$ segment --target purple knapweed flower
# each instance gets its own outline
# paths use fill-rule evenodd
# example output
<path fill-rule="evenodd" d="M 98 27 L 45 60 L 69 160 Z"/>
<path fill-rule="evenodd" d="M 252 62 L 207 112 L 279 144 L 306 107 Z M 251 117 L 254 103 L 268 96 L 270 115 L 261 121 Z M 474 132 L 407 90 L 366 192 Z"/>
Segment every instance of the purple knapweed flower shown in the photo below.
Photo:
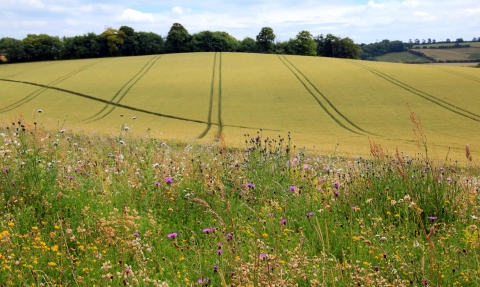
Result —
<path fill-rule="evenodd" d="M 310 212 L 306 214 L 306 217 L 309 218 L 313 216 L 314 214 L 314 212 Z"/>
<path fill-rule="evenodd" d="M 263 253 L 260 253 L 259 256 L 260 260 L 261 258 L 262 260 L 267 258 L 267 254 Z"/>
<path fill-rule="evenodd" d="M 218 272 L 218 267 L 219 266 L 215 265 L 214 264 L 213 269 L 215 273 Z"/>
<path fill-rule="evenodd" d="M 209 285 L 207 284 L 211 281 L 210 280 L 209 278 L 199 278 L 197 282 L 204 285 Z"/>
<path fill-rule="evenodd" d="M 373 267 L 376 272 L 380 271 L 379 270 L 378 266 L 375 266 Z"/>
<path fill-rule="evenodd" d="M 435 216 L 430 216 L 429 219 L 432 223 L 434 221 L 438 218 Z"/>
<path fill-rule="evenodd" d="M 227 233 L 226 236 L 227 240 L 229 241 L 233 239 L 233 234 L 231 233 Z"/>
<path fill-rule="evenodd" d="M 267 265 L 266 268 L 268 270 L 273 270 L 273 267 L 269 265 Z"/>
<path fill-rule="evenodd" d="M 174 180 L 170 177 L 168 175 L 165 179 L 166 184 L 171 184 L 173 181 Z"/>
<path fill-rule="evenodd" d="M 217 253 L 219 256 L 223 254 L 223 253 L 222 249 L 218 249 L 217 252 Z"/>
<path fill-rule="evenodd" d="M 251 189 L 255 189 L 256 185 L 253 183 L 247 183 L 247 188 Z"/>
<path fill-rule="evenodd" d="M 286 225 L 287 221 L 287 219 L 282 219 L 280 222 L 281 225 Z"/>
<path fill-rule="evenodd" d="M 138 232 L 136 232 L 131 235 L 136 238 L 140 236 Z"/>
<path fill-rule="evenodd" d="M 338 197 L 339 196 L 339 192 L 337 191 L 335 191 L 334 195 L 335 193 L 335 197 Z"/>
<path fill-rule="evenodd" d="M 15 186 L 15 182 L 13 181 L 11 181 L 11 185 L 14 186 Z"/>
<path fill-rule="evenodd" d="M 341 186 L 340 185 L 339 183 L 334 183 L 334 188 L 337 189 Z"/>
<path fill-rule="evenodd" d="M 295 185 L 291 185 L 289 188 L 290 193 L 291 192 L 295 192 L 295 191 L 297 187 Z"/>
<path fill-rule="evenodd" d="M 429 280 L 425 279 L 424 278 L 423 283 L 426 287 L 428 285 L 428 281 Z"/>
<path fill-rule="evenodd" d="M 352 209 L 352 210 L 357 211 L 361 209 L 357 206 L 353 206 Z"/>
<path fill-rule="evenodd" d="M 160 186 L 160 182 L 156 181 L 155 184 L 156 187 L 159 187 Z"/>
<path fill-rule="evenodd" d="M 214 233 L 217 229 L 218 228 L 214 227 L 212 228 L 207 228 L 203 229 L 203 230 L 202 232 L 206 234 Z"/>
<path fill-rule="evenodd" d="M 171 233 L 166 236 L 171 239 L 176 239 L 174 238 L 178 236 L 179 235 L 175 232 L 173 233 Z"/>
<path fill-rule="evenodd" d="M 3 172 L 6 173 L 10 172 L 9 171 L 8 167 L 7 167 L 5 168 L 4 168 Z"/>
<path fill-rule="evenodd" d="M 303 167 L 303 169 L 308 169 L 309 167 L 309 165 L 308 164 L 304 164 Z"/>

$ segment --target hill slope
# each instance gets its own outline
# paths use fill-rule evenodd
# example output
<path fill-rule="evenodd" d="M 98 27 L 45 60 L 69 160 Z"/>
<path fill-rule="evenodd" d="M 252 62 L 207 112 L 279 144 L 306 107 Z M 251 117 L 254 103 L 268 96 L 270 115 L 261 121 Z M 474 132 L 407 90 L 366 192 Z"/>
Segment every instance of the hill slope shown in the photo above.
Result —
<path fill-rule="evenodd" d="M 480 84 L 480 70 L 467 68 L 408 65 L 313 57 L 228 53 L 191 53 L 133 57 L 33 63 L 0 66 L 0 88 L 1 92 L 0 119 L 6 125 L 21 115 L 29 120 L 62 128 L 119 133 L 122 126 L 129 126 L 128 133 L 186 140 L 212 141 L 221 133 L 228 145 L 241 145 L 245 134 L 254 134 L 261 128 L 264 137 L 277 138 L 290 132 L 294 144 L 316 149 L 321 152 L 332 153 L 339 142 L 339 152 L 354 155 L 365 155 L 369 153 L 369 140 L 382 144 L 392 150 L 396 147 L 415 153 L 414 136 L 408 105 L 420 118 L 429 144 L 434 147 L 439 156 L 444 157 L 449 147 L 460 158 L 467 142 L 473 150 L 480 150 L 480 111 L 478 88 Z"/>

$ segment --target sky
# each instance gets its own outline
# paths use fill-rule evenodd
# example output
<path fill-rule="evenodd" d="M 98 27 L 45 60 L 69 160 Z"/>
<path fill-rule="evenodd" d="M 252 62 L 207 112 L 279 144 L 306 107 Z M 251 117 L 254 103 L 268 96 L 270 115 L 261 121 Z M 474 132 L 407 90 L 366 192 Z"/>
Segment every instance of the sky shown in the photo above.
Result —
<path fill-rule="evenodd" d="M 154 32 L 165 37 L 173 23 L 180 23 L 192 34 L 203 30 L 224 31 L 240 40 L 246 37 L 255 38 L 262 27 L 272 27 L 279 41 L 285 41 L 296 36 L 299 31 L 306 30 L 315 35 L 330 33 L 342 37 L 350 37 L 357 43 L 373 43 L 384 39 L 405 41 L 430 38 L 439 41 L 461 38 L 471 41 L 473 37 L 480 37 L 480 0 L 332 0 L 302 1 L 280 0 L 211 0 L 207 1 L 191 0 L 8 0 L 0 0 L 0 38 L 7 37 L 22 39 L 28 34 L 39 34 L 44 33 L 58 37 L 81 35 L 91 32 L 100 34 L 108 27 L 119 29 L 121 25 L 131 26 L 135 31 Z"/>

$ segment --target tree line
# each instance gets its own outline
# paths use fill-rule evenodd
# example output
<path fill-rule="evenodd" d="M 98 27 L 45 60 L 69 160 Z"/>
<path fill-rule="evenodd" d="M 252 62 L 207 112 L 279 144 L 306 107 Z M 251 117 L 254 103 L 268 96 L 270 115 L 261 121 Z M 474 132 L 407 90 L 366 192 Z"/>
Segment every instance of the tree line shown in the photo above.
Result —
<path fill-rule="evenodd" d="M 296 37 L 283 42 L 278 41 L 273 29 L 269 27 L 262 28 L 256 38 L 247 37 L 242 40 L 238 40 L 226 32 L 214 31 L 203 31 L 191 34 L 180 23 L 174 23 L 165 38 L 152 32 L 138 32 L 127 26 L 122 26 L 118 29 L 108 28 L 101 34 L 90 33 L 83 35 L 62 38 L 45 34 L 29 34 L 22 40 L 6 37 L 0 39 L 0 56 L 4 56 L 9 63 L 18 62 L 64 59 L 80 59 L 119 56 L 130 56 L 172 53 L 197 52 L 237 52 L 283 54 L 333 57 L 342 58 L 360 58 L 362 48 L 349 38 L 342 38 L 331 34 L 314 36 L 309 32 L 304 30 L 298 33 Z"/>

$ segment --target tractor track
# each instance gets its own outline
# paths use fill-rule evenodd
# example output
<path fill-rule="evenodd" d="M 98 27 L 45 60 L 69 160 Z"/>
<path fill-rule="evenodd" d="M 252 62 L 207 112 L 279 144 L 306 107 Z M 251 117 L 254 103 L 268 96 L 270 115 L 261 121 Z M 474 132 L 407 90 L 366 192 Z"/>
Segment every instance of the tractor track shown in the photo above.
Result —
<path fill-rule="evenodd" d="M 352 64 L 362 68 L 366 70 L 403 89 L 422 98 L 431 102 L 439 106 L 452 112 L 478 122 L 480 122 L 480 116 L 476 114 L 456 106 L 449 103 L 434 96 L 410 86 L 387 75 L 373 68 L 368 67 L 361 64 L 353 63 L 349 61 Z"/>
<path fill-rule="evenodd" d="M 0 108 L 0 113 L 7 112 L 29 102 L 47 90 L 46 88 L 40 88 L 42 89 L 38 89 L 27 96 L 8 106 L 1 109 Z M 47 84 L 49 86 L 51 86 L 56 85 L 69 78 L 83 71 L 100 62 L 101 61 L 89 64 L 88 64 L 63 76 Z"/>
<path fill-rule="evenodd" d="M 213 67 L 212 72 L 212 77 L 210 93 L 209 106 L 208 116 L 207 121 L 207 126 L 205 130 L 196 138 L 200 139 L 203 138 L 208 132 L 210 129 L 212 124 L 211 120 L 213 104 L 214 91 L 215 75 L 216 64 L 217 52 L 215 52 L 214 57 Z"/>

